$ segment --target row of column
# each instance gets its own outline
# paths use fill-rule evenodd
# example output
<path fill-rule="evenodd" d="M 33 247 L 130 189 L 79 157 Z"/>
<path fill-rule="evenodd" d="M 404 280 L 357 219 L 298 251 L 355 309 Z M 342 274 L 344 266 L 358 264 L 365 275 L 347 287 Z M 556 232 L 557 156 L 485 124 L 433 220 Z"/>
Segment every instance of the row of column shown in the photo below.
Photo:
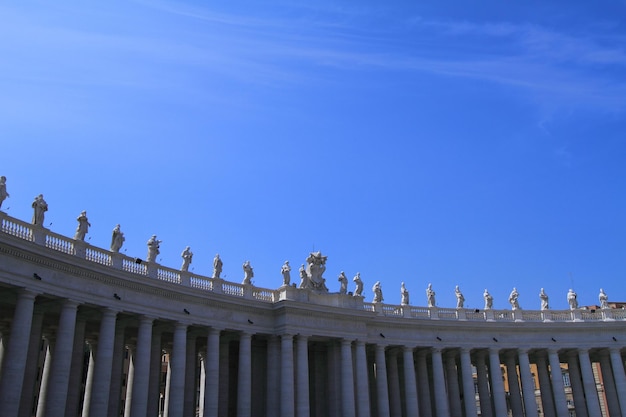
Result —
<path fill-rule="evenodd" d="M 56 332 L 47 336 L 42 331 L 44 313 L 35 304 L 36 294 L 22 289 L 18 296 L 9 334 L 3 333 L 0 345 L 0 401 L 3 417 L 47 416 L 114 417 L 123 409 L 126 417 L 158 416 L 177 417 L 201 415 L 217 417 L 236 416 L 315 417 L 319 416 L 366 417 L 443 416 L 496 417 L 508 415 L 538 417 L 537 395 L 528 349 L 501 350 L 494 347 L 482 349 L 447 349 L 367 344 L 362 340 L 312 338 L 302 334 L 261 337 L 262 347 L 252 348 L 257 337 L 251 331 L 225 334 L 217 327 L 203 329 L 206 345 L 200 353 L 196 349 L 197 329 L 192 333 L 186 323 L 174 323 L 163 398 L 161 388 L 163 339 L 153 317 L 139 316 L 135 345 L 129 350 L 128 369 L 124 388 L 121 363 L 125 351 L 124 324 L 115 310 L 101 309 L 97 338 L 89 340 L 87 372 L 83 372 L 86 319 L 77 317 L 78 303 L 70 300 L 62 301 Z M 555 348 L 534 351 L 541 408 L 545 416 L 568 417 L 570 409 L 566 397 L 559 353 Z M 603 410 L 588 349 L 578 349 L 565 352 L 576 416 L 602 416 Z M 620 350 L 616 347 L 599 351 L 606 405 L 611 416 L 626 414 L 626 379 Z M 42 335 L 46 339 L 38 396 L 34 392 Z M 198 370 L 198 353 L 202 359 Z M 501 370 L 506 370 L 506 382 Z"/>

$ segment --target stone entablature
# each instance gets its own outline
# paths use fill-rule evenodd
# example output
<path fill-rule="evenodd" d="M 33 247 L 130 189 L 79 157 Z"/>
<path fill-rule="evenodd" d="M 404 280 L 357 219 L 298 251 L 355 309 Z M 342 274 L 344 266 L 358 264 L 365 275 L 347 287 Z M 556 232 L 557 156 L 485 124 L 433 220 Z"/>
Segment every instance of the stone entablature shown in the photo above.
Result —
<path fill-rule="evenodd" d="M 508 310 L 429 307 L 364 302 L 363 297 L 304 288 L 297 288 L 295 284 L 283 286 L 277 289 L 262 288 L 249 284 L 241 284 L 224 280 L 220 278 L 212 278 L 163 266 L 156 263 L 130 257 L 118 252 L 107 250 L 93 246 L 82 240 L 73 239 L 53 232 L 48 229 L 19 220 L 0 212 L 0 240 L 16 238 L 55 251 L 46 253 L 50 258 L 71 256 L 71 264 L 88 269 L 103 268 L 107 275 L 115 277 L 140 278 L 150 278 L 152 281 L 135 281 L 141 285 L 162 283 L 179 284 L 178 291 L 182 294 L 189 294 L 188 289 L 201 292 L 193 294 L 202 296 L 217 295 L 262 303 L 275 304 L 286 300 L 302 303 L 356 310 L 390 318 L 447 321 L 492 322 L 569 322 L 626 321 L 626 310 L 605 308 L 596 310 L 575 309 L 565 310 L 524 310 L 520 309 Z M 168 286 L 167 295 L 171 297 L 173 288 Z"/>

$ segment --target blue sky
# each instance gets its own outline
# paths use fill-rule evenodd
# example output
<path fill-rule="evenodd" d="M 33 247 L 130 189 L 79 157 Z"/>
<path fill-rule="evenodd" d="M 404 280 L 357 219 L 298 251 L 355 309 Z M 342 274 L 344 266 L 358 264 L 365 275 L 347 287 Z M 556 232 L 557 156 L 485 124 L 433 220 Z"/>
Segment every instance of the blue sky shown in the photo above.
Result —
<path fill-rule="evenodd" d="M 581 304 L 596 304 L 600 286 L 612 300 L 626 300 L 626 204 L 624 181 L 626 177 L 626 2 L 553 1 L 549 2 L 375 1 L 112 1 L 95 4 L 72 1 L 27 1 L 0 4 L 0 175 L 6 175 L 9 197 L 2 206 L 11 216 L 30 221 L 32 197 L 42 192 L 50 207 L 46 219 L 52 230 L 72 237 L 80 211 L 86 210 L 91 224 L 89 243 L 108 249 L 112 228 L 119 222 L 127 239 L 122 251 L 132 257 L 145 257 L 147 239 L 154 233 L 162 240 L 160 263 L 178 268 L 183 247 L 192 246 L 194 273 L 210 275 L 213 256 L 220 252 L 227 280 L 242 282 L 242 263 L 250 259 L 258 286 L 275 289 L 281 284 L 280 266 L 288 259 L 295 271 L 313 249 L 328 255 L 326 278 L 331 291 L 338 291 L 337 275 L 344 270 L 350 279 L 360 271 L 370 301 L 373 282 L 381 280 L 386 303 L 400 303 L 400 282 L 405 281 L 413 305 L 426 305 L 425 288 L 432 282 L 440 307 L 455 307 L 454 286 L 459 284 L 470 308 L 481 307 L 485 287 L 494 295 L 494 308 L 510 308 L 506 300 L 513 287 L 518 287 L 522 309 L 539 309 L 539 289 L 544 286 L 553 308 L 566 308 L 566 291 L 573 286 Z"/>

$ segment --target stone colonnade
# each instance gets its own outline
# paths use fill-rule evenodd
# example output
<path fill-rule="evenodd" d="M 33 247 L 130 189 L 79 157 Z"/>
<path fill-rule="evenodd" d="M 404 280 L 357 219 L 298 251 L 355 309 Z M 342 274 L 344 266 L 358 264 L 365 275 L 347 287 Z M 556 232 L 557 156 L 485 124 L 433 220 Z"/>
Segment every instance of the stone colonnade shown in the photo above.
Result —
<path fill-rule="evenodd" d="M 405 345 L 389 342 L 381 333 L 380 340 L 325 336 L 321 328 L 318 334 L 287 332 L 279 334 L 255 333 L 253 323 L 245 329 L 223 329 L 220 324 L 204 326 L 83 304 L 67 299 L 50 298 L 26 289 L 0 288 L 1 299 L 13 301 L 3 309 L 0 350 L 0 403 L 3 417 L 80 417 L 149 416 L 186 417 L 197 416 L 356 417 L 539 416 L 569 417 L 573 411 L 576 416 L 626 416 L 626 382 L 623 354 L 619 346 L 566 348 L 539 346 L 531 348 L 499 348 L 496 340 L 489 346 L 429 346 Z"/>

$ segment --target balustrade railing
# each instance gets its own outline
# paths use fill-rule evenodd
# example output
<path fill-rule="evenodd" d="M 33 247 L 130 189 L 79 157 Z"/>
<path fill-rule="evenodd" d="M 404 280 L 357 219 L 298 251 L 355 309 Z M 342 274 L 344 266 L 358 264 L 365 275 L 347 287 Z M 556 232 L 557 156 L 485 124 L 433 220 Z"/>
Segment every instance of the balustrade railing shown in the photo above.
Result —
<path fill-rule="evenodd" d="M 243 297 L 269 303 L 279 302 L 286 288 L 275 290 L 229 282 L 223 280 L 199 276 L 154 264 L 149 263 L 117 253 L 94 247 L 83 241 L 78 241 L 11 217 L 0 211 L 0 232 L 43 246 L 56 251 L 79 257 L 87 261 L 117 269 L 129 273 L 219 294 L 236 297 Z M 403 317 L 417 319 L 512 322 L 516 321 L 535 322 L 599 321 L 626 320 L 626 309 L 572 310 L 547 310 L 543 311 L 531 310 L 488 310 L 389 305 L 388 304 L 363 302 L 362 307 L 364 311 L 391 317 Z"/>

